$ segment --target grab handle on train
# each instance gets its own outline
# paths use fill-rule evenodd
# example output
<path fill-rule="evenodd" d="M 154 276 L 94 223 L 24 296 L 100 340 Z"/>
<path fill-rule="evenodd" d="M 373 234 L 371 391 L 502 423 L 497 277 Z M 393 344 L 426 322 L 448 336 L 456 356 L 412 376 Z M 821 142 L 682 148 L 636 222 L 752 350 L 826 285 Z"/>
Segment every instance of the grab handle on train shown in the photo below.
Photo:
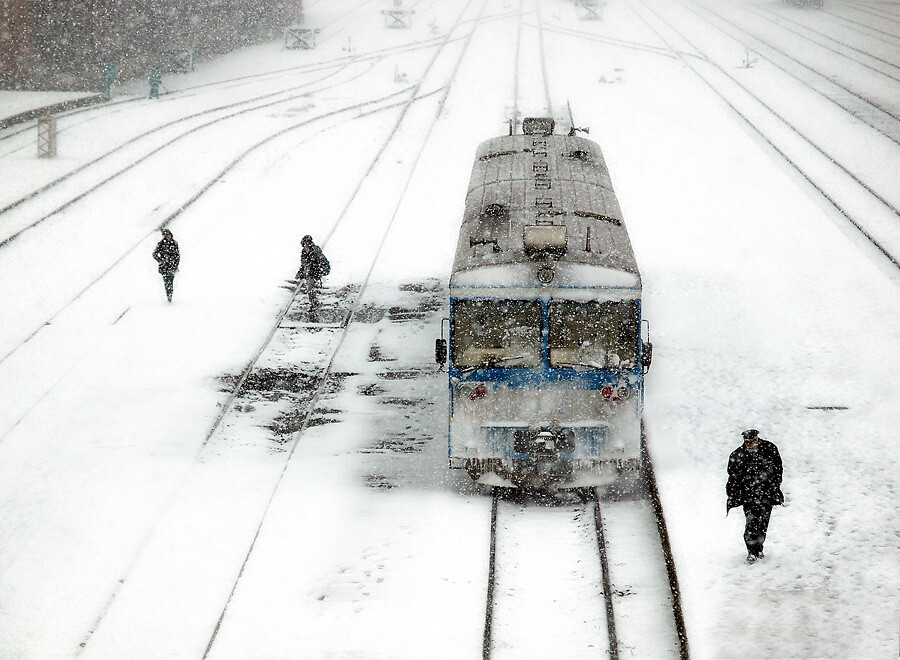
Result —
<path fill-rule="evenodd" d="M 649 341 L 650 337 L 650 332 L 649 321 L 646 319 L 642 319 L 641 324 L 645 331 L 641 335 L 641 353 L 640 362 L 644 375 L 648 372 L 652 360 L 653 348 L 652 343 Z M 642 338 L 646 336 L 646 341 Z"/>
<path fill-rule="evenodd" d="M 435 359 L 441 369 L 442 369 L 448 358 L 448 343 L 444 336 L 444 327 L 445 323 L 449 323 L 449 318 L 444 317 L 441 321 L 441 337 L 435 341 Z"/>
<path fill-rule="evenodd" d="M 652 343 L 648 342 L 644 342 L 642 345 L 641 358 L 641 365 L 645 374 L 648 370 L 652 361 L 653 347 Z"/>

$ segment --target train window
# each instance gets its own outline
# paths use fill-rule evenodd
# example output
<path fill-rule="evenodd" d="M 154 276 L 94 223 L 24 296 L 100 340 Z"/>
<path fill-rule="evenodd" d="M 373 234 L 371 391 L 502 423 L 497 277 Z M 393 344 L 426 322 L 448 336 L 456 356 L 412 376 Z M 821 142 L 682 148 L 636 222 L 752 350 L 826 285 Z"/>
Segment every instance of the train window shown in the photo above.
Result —
<path fill-rule="evenodd" d="M 521 368 L 538 366 L 541 361 L 541 344 L 542 310 L 541 303 L 536 300 L 461 300 L 453 302 L 452 313 L 453 325 L 452 348 L 452 358 L 454 366 L 462 368 Z"/>
<path fill-rule="evenodd" d="M 574 368 L 623 370 L 638 368 L 639 313 L 637 301 L 611 302 L 595 302 L 553 301 L 549 309 L 549 350 L 550 366 L 554 368 Z"/>

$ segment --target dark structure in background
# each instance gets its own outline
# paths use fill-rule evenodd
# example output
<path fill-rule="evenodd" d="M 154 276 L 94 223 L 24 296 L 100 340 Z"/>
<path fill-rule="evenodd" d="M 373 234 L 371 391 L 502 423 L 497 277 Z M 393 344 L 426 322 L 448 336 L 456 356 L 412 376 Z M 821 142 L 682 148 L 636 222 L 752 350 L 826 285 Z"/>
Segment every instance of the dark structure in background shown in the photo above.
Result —
<path fill-rule="evenodd" d="M 284 27 L 302 21 L 302 0 L 0 0 L 0 89 L 92 91 L 102 88 L 101 73 L 106 62 L 113 62 L 119 80 L 145 77 L 158 62 L 162 71 L 167 71 L 169 56 L 159 56 L 167 51 L 192 50 L 201 58 L 271 38 Z"/>

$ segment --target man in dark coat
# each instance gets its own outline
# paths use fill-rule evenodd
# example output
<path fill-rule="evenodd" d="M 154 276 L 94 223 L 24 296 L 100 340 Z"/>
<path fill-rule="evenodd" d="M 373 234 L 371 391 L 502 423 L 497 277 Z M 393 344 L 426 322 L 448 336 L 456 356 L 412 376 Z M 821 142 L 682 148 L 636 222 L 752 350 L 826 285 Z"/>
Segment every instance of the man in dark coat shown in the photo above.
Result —
<path fill-rule="evenodd" d="M 727 511 L 734 507 L 743 506 L 746 520 L 744 539 L 748 552 L 747 562 L 752 563 L 763 557 L 763 548 L 772 508 L 776 504 L 780 505 L 784 503 L 784 497 L 780 488 L 783 471 L 782 461 L 777 447 L 772 443 L 760 438 L 757 430 L 751 429 L 742 433 L 743 444 L 731 453 L 728 463 L 728 478 L 726 487 L 727 501 Z"/>
<path fill-rule="evenodd" d="M 301 265 L 295 279 L 305 279 L 311 309 L 316 309 L 318 305 L 317 291 L 321 286 L 321 279 L 330 272 L 330 265 L 321 248 L 314 243 L 311 235 L 305 235 L 302 240 Z"/>
<path fill-rule="evenodd" d="M 179 247 L 173 236 L 172 232 L 167 229 L 162 229 L 161 232 L 163 237 L 157 245 L 152 255 L 155 260 L 159 263 L 159 273 L 163 276 L 164 285 L 168 301 L 171 302 L 173 293 L 174 277 L 179 265 L 180 259 Z"/>

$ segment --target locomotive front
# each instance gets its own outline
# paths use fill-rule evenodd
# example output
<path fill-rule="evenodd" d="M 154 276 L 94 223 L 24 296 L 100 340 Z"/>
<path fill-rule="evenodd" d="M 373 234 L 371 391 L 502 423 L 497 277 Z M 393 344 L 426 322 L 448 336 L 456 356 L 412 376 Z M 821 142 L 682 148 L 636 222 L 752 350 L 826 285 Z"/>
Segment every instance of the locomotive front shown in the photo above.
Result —
<path fill-rule="evenodd" d="M 639 469 L 644 372 L 649 364 L 650 346 L 641 339 L 641 291 L 640 276 L 602 154 L 596 144 L 580 137 L 552 135 L 553 120 L 525 120 L 526 133 L 498 138 L 480 144 L 470 182 L 450 286 L 449 415 L 449 466 L 465 468 L 475 480 L 493 485 L 538 487 L 581 487 L 609 483 L 625 472 Z"/>

